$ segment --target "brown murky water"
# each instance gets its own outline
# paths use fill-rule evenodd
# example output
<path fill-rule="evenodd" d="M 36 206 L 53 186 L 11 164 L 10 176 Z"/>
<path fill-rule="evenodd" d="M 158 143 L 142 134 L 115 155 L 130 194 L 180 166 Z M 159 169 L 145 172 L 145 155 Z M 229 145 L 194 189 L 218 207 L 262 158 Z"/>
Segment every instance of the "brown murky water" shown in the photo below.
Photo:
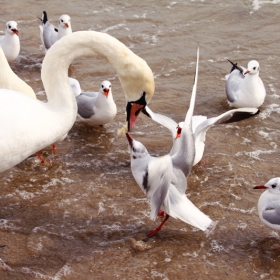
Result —
<path fill-rule="evenodd" d="M 216 126 L 208 131 L 203 164 L 194 167 L 188 181 L 187 196 L 216 222 L 216 227 L 210 232 L 199 231 L 178 220 L 170 219 L 156 237 L 146 240 L 145 235 L 161 221 L 152 222 L 149 218 L 150 207 L 131 174 L 126 137 L 117 137 L 116 132 L 125 120 L 125 100 L 120 84 L 110 65 L 101 59 L 79 59 L 71 65 L 70 74 L 79 80 L 84 91 L 97 90 L 101 81 L 105 79 L 111 80 L 118 113 L 114 122 L 102 128 L 90 128 L 77 120 L 64 142 L 57 145 L 57 155 L 52 155 L 51 146 L 42 151 L 46 163 L 42 165 L 35 155 L 0 175 L 0 279 L 275 279 L 279 279 L 280 253 L 270 249 L 276 244 L 280 245 L 280 235 L 261 224 L 257 212 L 257 202 L 261 192 L 251 188 L 279 175 L 279 89 L 279 41 L 280 27 L 276 20 L 280 7 L 280 1 L 232 1 L 228 0 L 206 1 L 131 1 L 65 1 L 1 1 L 0 13 L 0 29 L 3 30 L 8 19 L 18 21 L 21 43 L 21 55 L 11 66 L 17 74 L 31 85 L 41 100 L 46 98 L 40 77 L 40 68 L 44 53 L 41 46 L 37 17 L 41 15 L 43 10 L 47 11 L 51 22 L 55 23 L 61 14 L 67 13 L 71 16 L 73 31 L 92 30 L 106 32 L 122 41 L 149 64 L 155 75 L 156 91 L 150 105 L 151 109 L 179 121 L 183 119 L 189 102 L 193 79 L 197 43 L 201 53 L 195 114 L 215 116 L 229 109 L 225 102 L 224 77 L 230 69 L 227 57 L 245 66 L 250 59 L 257 59 L 261 66 L 261 75 L 267 90 L 267 97 L 258 116 L 238 123 Z M 141 116 L 132 135 L 136 139 L 144 143 L 152 155 L 163 155 L 169 152 L 172 142 L 168 131 L 145 117 Z M 133 245 L 132 238 L 145 244 L 142 251 Z"/>

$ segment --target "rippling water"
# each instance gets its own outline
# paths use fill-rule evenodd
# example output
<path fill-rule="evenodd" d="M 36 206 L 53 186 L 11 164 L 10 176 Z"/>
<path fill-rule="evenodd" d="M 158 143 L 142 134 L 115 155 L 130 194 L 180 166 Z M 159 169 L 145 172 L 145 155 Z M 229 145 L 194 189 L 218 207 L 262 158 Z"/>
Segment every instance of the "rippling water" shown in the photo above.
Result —
<path fill-rule="evenodd" d="M 229 109 L 225 101 L 225 76 L 231 69 L 226 57 L 244 66 L 252 59 L 259 60 L 261 67 L 261 76 L 267 91 L 267 97 L 258 116 L 238 123 L 217 126 L 208 130 L 203 164 L 194 167 L 188 181 L 187 194 L 190 200 L 217 223 L 212 231 L 202 232 L 178 220 L 170 219 L 156 237 L 146 240 L 145 234 L 156 227 L 160 219 L 155 222 L 149 219 L 150 206 L 132 176 L 126 138 L 115 135 L 125 119 L 125 100 L 119 81 L 111 67 L 101 59 L 80 59 L 73 62 L 69 70 L 70 75 L 78 79 L 84 91 L 97 90 L 101 81 L 107 79 L 111 80 L 118 113 L 115 121 L 104 128 L 90 128 L 77 120 L 64 142 L 57 145 L 57 155 L 52 155 L 51 146 L 41 152 L 47 162 L 43 165 L 35 155 L 7 171 L 1 174 L 0 211 L 0 279 L 207 279 L 279 279 L 279 252 L 271 250 L 272 245 L 280 244 L 279 234 L 261 224 L 257 212 L 257 203 L 260 192 L 251 188 L 279 175 L 279 116 L 280 112 L 279 89 L 279 41 L 280 27 L 277 23 L 280 1 L 233 1 L 227 0 L 195 1 L 111 1 L 108 5 L 101 1 L 1 1 L 0 29 L 4 30 L 6 21 L 13 20 L 18 22 L 21 44 L 21 55 L 10 67 L 33 88 L 40 100 L 46 99 L 40 76 L 40 68 L 44 54 L 39 36 L 38 19 L 44 10 L 48 11 L 49 20 L 54 24 L 62 13 L 71 15 L 73 31 L 90 30 L 106 32 L 123 42 L 148 63 L 155 75 L 156 91 L 150 105 L 151 109 L 180 121 L 184 118 L 188 105 L 193 81 L 197 43 L 201 53 L 195 114 L 203 114 L 209 117 L 218 115 Z M 144 143 L 151 154 L 155 156 L 167 154 L 172 144 L 169 132 L 144 116 L 140 116 L 132 136 Z M 145 246 L 137 249 L 132 240 L 143 241 Z"/>

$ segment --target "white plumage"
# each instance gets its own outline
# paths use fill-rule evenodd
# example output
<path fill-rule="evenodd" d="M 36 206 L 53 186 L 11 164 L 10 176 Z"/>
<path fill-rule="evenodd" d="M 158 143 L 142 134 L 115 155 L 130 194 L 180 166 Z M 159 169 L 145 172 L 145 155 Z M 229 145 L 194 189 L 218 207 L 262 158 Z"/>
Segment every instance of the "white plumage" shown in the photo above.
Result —
<path fill-rule="evenodd" d="M 262 193 L 259 199 L 258 204 L 258 211 L 260 219 L 264 224 L 274 230 L 280 231 L 280 177 L 270 179 L 266 184 L 254 187 L 254 189 L 266 189 L 266 191 Z"/>
<path fill-rule="evenodd" d="M 247 69 L 243 67 L 239 67 L 235 64 L 230 61 L 233 66 L 231 73 L 227 76 L 226 85 L 226 93 L 229 105 L 233 107 L 238 108 L 245 107 L 256 108 L 260 107 L 263 103 L 265 99 L 266 95 L 266 91 L 263 83 L 259 76 L 260 67 L 258 62 L 255 60 L 253 60 L 248 63 Z"/>
<path fill-rule="evenodd" d="M 13 61 L 18 57 L 20 50 L 20 42 L 18 34 L 19 34 L 17 27 L 17 22 L 13 21 L 8 21 L 6 24 L 5 34 L 4 36 L 0 36 L 0 45 L 5 55 L 8 62 L 12 62 Z"/>
<path fill-rule="evenodd" d="M 58 26 L 57 28 L 52 24 L 48 21 L 47 15 L 48 14 L 44 11 L 41 19 L 42 23 L 39 27 L 40 31 L 40 37 L 43 45 L 44 45 L 46 52 L 55 42 L 63 37 L 72 33 L 71 20 L 70 16 L 68 15 L 61 15 L 58 22 Z"/>
<path fill-rule="evenodd" d="M 122 43 L 110 35 L 103 33 L 91 31 L 79 31 L 71 34 L 60 39 L 47 53 L 43 61 L 41 74 L 44 87 L 48 98 L 48 102 L 43 102 L 39 100 L 32 98 L 21 92 L 12 92 L 6 89 L 0 89 L 0 156 L 1 160 L 0 165 L 0 172 L 5 170 L 19 163 L 27 157 L 60 140 L 67 134 L 76 120 L 77 112 L 77 104 L 68 80 L 68 69 L 71 62 L 75 59 L 82 56 L 99 56 L 105 58 L 112 65 L 120 79 L 125 93 L 125 97 L 126 101 L 132 101 L 142 96 L 144 91 L 146 92 L 145 97 L 149 101 L 152 97 L 154 93 L 154 82 L 152 73 L 146 62 L 132 52 Z M 0 71 L 0 77 L 4 74 Z"/>

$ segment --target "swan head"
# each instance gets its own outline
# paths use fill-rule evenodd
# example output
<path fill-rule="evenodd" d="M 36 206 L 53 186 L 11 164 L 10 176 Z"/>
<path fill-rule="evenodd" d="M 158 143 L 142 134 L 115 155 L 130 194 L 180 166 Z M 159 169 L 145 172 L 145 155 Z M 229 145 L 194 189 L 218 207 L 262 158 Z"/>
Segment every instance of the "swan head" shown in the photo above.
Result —
<path fill-rule="evenodd" d="M 100 88 L 99 92 L 102 93 L 108 98 L 109 95 L 111 91 L 111 83 L 108 81 L 106 80 L 102 82 Z"/>
<path fill-rule="evenodd" d="M 254 60 L 250 61 L 250 63 L 249 61 L 248 66 L 244 74 L 252 74 L 250 75 L 258 74 L 260 69 L 260 67 L 258 61 Z"/>
<path fill-rule="evenodd" d="M 14 34 L 18 35 L 19 33 L 17 29 L 17 22 L 13 21 L 8 21 L 6 24 L 6 33 L 13 35 Z"/>
<path fill-rule="evenodd" d="M 127 106 L 126 107 L 127 122 L 126 123 L 128 132 L 129 131 L 133 130 L 137 119 L 140 113 L 151 100 L 154 94 L 155 90 L 154 76 L 152 71 L 146 62 L 141 58 L 134 54 L 132 55 L 127 55 L 128 59 L 123 60 L 123 57 L 121 63 L 125 65 L 118 71 L 118 75 L 124 92 L 126 97 Z"/>
<path fill-rule="evenodd" d="M 60 19 L 59 20 L 59 26 L 64 27 L 62 28 L 67 28 L 71 27 L 71 19 L 69 15 L 61 15 Z"/>

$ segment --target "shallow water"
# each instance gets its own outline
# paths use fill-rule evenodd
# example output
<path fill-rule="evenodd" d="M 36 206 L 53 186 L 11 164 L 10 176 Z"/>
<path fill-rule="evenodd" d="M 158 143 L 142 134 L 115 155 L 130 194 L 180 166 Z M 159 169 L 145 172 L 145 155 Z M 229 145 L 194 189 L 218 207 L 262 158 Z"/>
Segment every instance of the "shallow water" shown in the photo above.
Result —
<path fill-rule="evenodd" d="M 267 96 L 259 115 L 241 122 L 217 126 L 208 130 L 203 164 L 194 167 L 188 181 L 187 196 L 217 224 L 211 231 L 202 232 L 178 220 L 170 218 L 156 237 L 146 240 L 146 233 L 155 228 L 160 221 L 149 220 L 150 206 L 132 176 L 126 138 L 117 136 L 117 130 L 125 121 L 125 100 L 119 81 L 111 67 L 101 59 L 79 59 L 72 63 L 69 73 L 80 81 L 82 88 L 87 91 L 98 89 L 101 80 L 110 79 L 118 111 L 115 121 L 102 128 L 90 128 L 77 119 L 65 140 L 57 145 L 57 155 L 52 155 L 51 146 L 41 152 L 47 162 L 42 165 L 35 154 L 17 166 L 1 174 L 0 211 L 0 279 L 201 279 L 279 279 L 279 251 L 272 250 L 272 246 L 280 244 L 279 234 L 261 224 L 257 212 L 257 202 L 261 192 L 251 188 L 279 175 L 279 116 L 280 112 L 279 89 L 279 36 L 280 26 L 275 21 L 280 5 L 280 1 L 160 1 L 113 1 L 106 5 L 101 1 L 67 1 L 67 6 L 59 6 L 57 1 L 24 1 L 2 1 L 0 13 L 0 29 L 3 30 L 8 19 L 18 21 L 21 44 L 20 57 L 11 64 L 12 69 L 33 88 L 39 99 L 45 100 L 46 96 L 40 77 L 40 69 L 44 54 L 40 41 L 38 23 L 43 10 L 47 10 L 50 22 L 55 23 L 61 14 L 68 13 L 71 17 L 73 31 L 84 30 L 94 30 L 108 33 L 123 42 L 148 63 L 154 73 L 156 86 L 155 94 L 149 106 L 153 110 L 171 117 L 177 121 L 182 121 L 188 107 L 193 80 L 197 43 L 200 47 L 200 58 L 198 88 L 195 114 L 202 114 L 210 117 L 218 115 L 229 109 L 225 101 L 225 76 L 231 68 L 226 57 L 244 66 L 252 59 L 259 60 L 261 67 L 261 76 L 267 91 Z M 168 154 L 172 144 L 169 132 L 144 116 L 140 116 L 132 136 L 144 144 L 153 156 Z M 141 251 L 133 245 L 132 239 L 145 242 Z"/>

